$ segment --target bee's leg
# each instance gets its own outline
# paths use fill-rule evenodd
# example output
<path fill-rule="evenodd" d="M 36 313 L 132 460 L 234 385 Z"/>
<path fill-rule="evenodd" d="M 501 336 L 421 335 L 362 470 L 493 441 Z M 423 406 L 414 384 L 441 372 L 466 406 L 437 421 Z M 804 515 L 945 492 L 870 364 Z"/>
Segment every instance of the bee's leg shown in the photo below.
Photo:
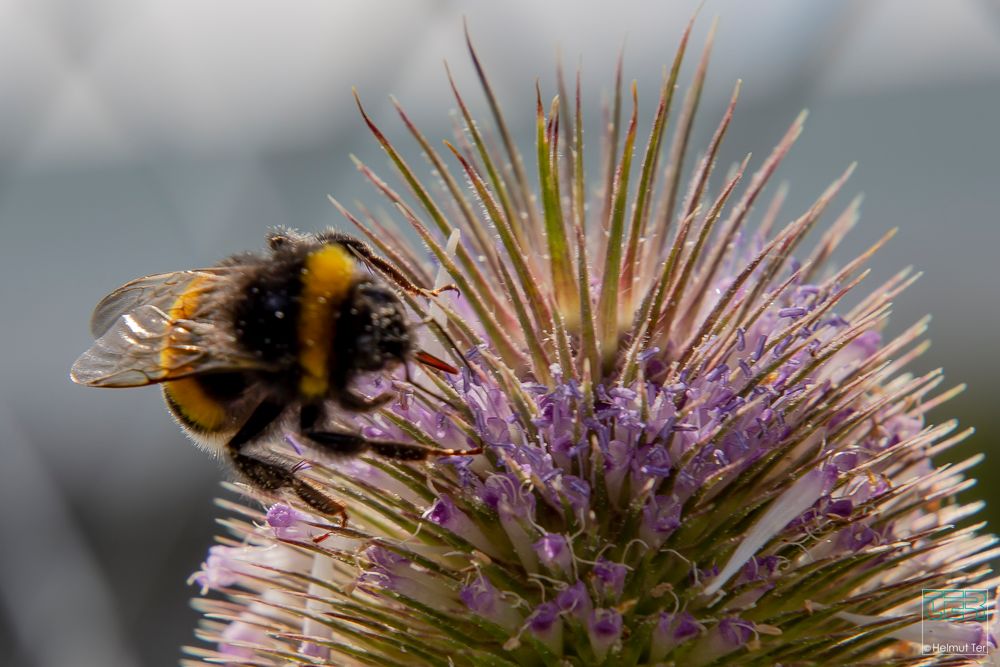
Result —
<path fill-rule="evenodd" d="M 279 463 L 254 458 L 241 453 L 242 448 L 262 433 L 284 410 L 285 406 L 265 400 L 254 411 L 238 432 L 229 441 L 225 448 L 236 471 L 252 485 L 268 493 L 274 493 L 283 488 L 291 488 L 302 501 L 321 514 L 340 517 L 342 524 L 346 526 L 347 518 L 344 506 L 320 491 L 306 480 L 298 479 L 290 469 Z"/>
<path fill-rule="evenodd" d="M 306 431 L 303 435 L 332 453 L 347 455 L 355 455 L 369 449 L 382 456 L 393 459 L 414 461 L 426 459 L 429 453 L 428 449 L 420 446 L 403 443 L 367 439 L 362 435 L 346 431 Z"/>
<path fill-rule="evenodd" d="M 331 430 L 322 431 L 308 430 L 301 434 L 333 453 L 351 455 L 368 450 L 386 458 L 407 461 L 420 461 L 432 456 L 471 455 L 480 453 L 481 449 L 477 448 L 467 450 L 435 449 L 411 443 L 366 438 L 359 434 L 347 431 Z"/>
<path fill-rule="evenodd" d="M 397 395 L 393 392 L 386 392 L 369 399 L 359 394 L 349 391 L 343 391 L 336 396 L 337 400 L 341 405 L 350 410 L 364 412 L 374 410 L 383 406 L 393 400 Z"/>
<path fill-rule="evenodd" d="M 314 428 L 319 423 L 324 419 L 324 412 L 320 403 L 303 403 L 300 408 L 299 416 L 300 432 L 303 433 Z"/>
<path fill-rule="evenodd" d="M 363 443 L 352 443 L 324 439 L 328 432 L 321 428 L 325 415 L 322 405 L 318 403 L 303 404 L 300 410 L 300 434 L 334 453 L 348 455 L 358 453 L 365 448 Z M 330 431 L 329 435 L 335 435 L 337 431 Z"/>
<path fill-rule="evenodd" d="M 347 526 L 347 513 L 344 505 L 324 493 L 306 480 L 297 478 L 292 471 L 279 464 L 253 458 L 242 454 L 232 453 L 231 458 L 233 465 L 250 484 L 268 493 L 274 493 L 284 488 L 290 488 L 305 503 L 319 514 L 339 518 L 341 525 Z"/>
<path fill-rule="evenodd" d="M 299 498 L 318 513 L 330 517 L 335 517 L 339 519 L 341 527 L 346 527 L 348 523 L 348 516 L 345 505 L 327 495 L 307 481 L 295 478 L 290 485 Z"/>
<path fill-rule="evenodd" d="M 320 404 L 313 403 L 303 405 L 300 410 L 300 431 L 302 435 L 331 453 L 345 455 L 353 455 L 365 450 L 368 446 L 369 441 L 362 436 L 348 431 L 332 430 L 325 430 L 316 427 L 322 424 L 323 416 L 323 410 Z"/>
<path fill-rule="evenodd" d="M 338 243 L 369 265 L 383 273 L 399 287 L 411 295 L 435 297 L 448 290 L 459 291 L 456 285 L 450 284 L 434 289 L 428 289 L 416 285 L 403 275 L 399 268 L 389 261 L 375 254 L 373 250 L 361 239 L 339 232 L 333 231 L 322 236 L 331 242 Z"/>
<path fill-rule="evenodd" d="M 321 405 L 316 403 L 302 405 L 300 412 L 300 434 L 309 439 L 314 443 L 324 447 L 332 453 L 348 455 L 356 454 L 363 450 L 366 446 L 364 438 L 347 432 L 331 431 L 322 430 L 316 427 L 323 422 L 324 413 Z"/>

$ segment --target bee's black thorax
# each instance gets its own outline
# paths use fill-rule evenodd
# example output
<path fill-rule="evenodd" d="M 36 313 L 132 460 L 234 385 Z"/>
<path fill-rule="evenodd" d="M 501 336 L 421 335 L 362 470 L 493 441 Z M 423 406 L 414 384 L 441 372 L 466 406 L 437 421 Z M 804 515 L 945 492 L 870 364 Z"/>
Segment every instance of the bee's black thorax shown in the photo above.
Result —
<path fill-rule="evenodd" d="M 266 361 L 281 364 L 294 362 L 299 346 L 297 327 L 300 307 L 299 298 L 302 287 L 300 278 L 303 261 L 301 254 L 277 253 L 275 257 L 253 268 L 240 288 L 241 293 L 235 302 L 232 316 L 235 335 L 240 344 L 253 353 Z"/>
<path fill-rule="evenodd" d="M 248 380 L 244 374 L 239 372 L 227 372 L 223 373 L 212 373 L 196 376 L 196 380 L 208 396 L 218 401 L 231 401 L 240 398 L 246 389 Z"/>

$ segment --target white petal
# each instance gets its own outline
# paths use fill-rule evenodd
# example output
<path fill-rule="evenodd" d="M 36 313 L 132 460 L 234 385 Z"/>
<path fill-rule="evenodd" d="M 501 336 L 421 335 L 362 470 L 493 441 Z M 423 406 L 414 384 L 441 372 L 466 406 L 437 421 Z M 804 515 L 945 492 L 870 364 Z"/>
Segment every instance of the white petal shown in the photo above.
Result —
<path fill-rule="evenodd" d="M 817 468 L 804 475 L 772 503 L 762 517 L 756 522 L 720 573 L 704 590 L 707 595 L 713 595 L 766 543 L 793 520 L 814 504 L 824 491 L 826 473 Z"/>

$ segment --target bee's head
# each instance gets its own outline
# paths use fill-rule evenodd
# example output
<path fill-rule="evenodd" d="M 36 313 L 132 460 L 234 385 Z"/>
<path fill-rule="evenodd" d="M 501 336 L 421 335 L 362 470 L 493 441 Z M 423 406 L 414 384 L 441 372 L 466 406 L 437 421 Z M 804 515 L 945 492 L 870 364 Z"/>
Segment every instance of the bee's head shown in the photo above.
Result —
<path fill-rule="evenodd" d="M 343 308 L 336 327 L 335 356 L 349 355 L 344 360 L 353 371 L 378 371 L 405 360 L 411 351 L 412 341 L 403 306 L 395 293 L 385 286 L 370 281 L 361 281 L 353 288 Z"/>

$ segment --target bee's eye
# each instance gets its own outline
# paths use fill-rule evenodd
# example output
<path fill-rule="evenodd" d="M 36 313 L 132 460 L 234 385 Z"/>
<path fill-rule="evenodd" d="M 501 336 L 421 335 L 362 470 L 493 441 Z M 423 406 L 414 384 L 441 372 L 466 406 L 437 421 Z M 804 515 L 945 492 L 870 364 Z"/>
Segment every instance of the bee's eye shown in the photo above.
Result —
<path fill-rule="evenodd" d="M 287 233 L 283 231 L 274 231 L 268 236 L 267 241 L 268 245 L 271 250 L 276 250 L 286 245 L 290 240 L 290 239 Z"/>

